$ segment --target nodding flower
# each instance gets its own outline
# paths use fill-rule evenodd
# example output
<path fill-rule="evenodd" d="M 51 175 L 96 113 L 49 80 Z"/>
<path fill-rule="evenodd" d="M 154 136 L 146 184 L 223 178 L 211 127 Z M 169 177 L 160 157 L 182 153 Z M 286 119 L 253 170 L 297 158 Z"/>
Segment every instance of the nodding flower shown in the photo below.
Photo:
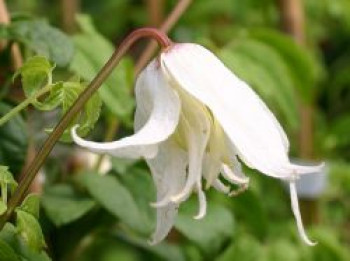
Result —
<path fill-rule="evenodd" d="M 295 185 L 295 181 L 299 175 L 316 172 L 322 168 L 322 164 L 318 166 L 303 166 L 292 164 L 289 159 L 289 141 L 282 127 L 273 114 L 255 92 L 232 72 L 210 51 L 199 45 L 188 43 L 182 44 L 174 44 L 165 50 L 146 67 L 137 78 L 135 90 L 137 104 L 134 123 L 135 134 L 113 142 L 96 142 L 84 140 L 76 134 L 76 128 L 72 128 L 72 137 L 77 144 L 97 153 L 106 153 L 116 157 L 129 158 L 144 158 L 150 168 L 157 190 L 157 201 L 151 204 L 157 209 L 157 226 L 150 242 L 156 244 L 166 237 L 174 223 L 179 205 L 193 193 L 198 193 L 199 209 L 195 218 L 199 219 L 205 217 L 207 204 L 204 188 L 212 187 L 231 196 L 237 194 L 237 190 L 231 191 L 229 184 L 239 185 L 238 192 L 247 188 L 250 179 L 242 172 L 241 162 L 250 168 L 272 177 L 288 181 L 290 185 L 291 204 L 301 238 L 309 245 L 315 245 L 305 233 L 301 219 Z"/>

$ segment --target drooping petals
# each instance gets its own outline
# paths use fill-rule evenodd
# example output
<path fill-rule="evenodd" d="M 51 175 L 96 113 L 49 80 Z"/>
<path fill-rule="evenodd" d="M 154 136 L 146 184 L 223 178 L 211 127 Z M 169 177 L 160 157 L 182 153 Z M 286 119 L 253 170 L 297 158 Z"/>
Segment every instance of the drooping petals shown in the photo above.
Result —
<path fill-rule="evenodd" d="M 161 64 L 164 71 L 168 78 L 176 82 L 184 89 L 207 106 L 221 125 L 224 131 L 237 150 L 237 153 L 247 166 L 251 168 L 256 169 L 267 175 L 279 178 L 286 179 L 292 174 L 292 170 L 289 168 L 290 164 L 287 153 L 289 144 L 285 134 L 277 120 L 258 96 L 248 85 L 236 76 L 219 60 L 208 50 L 198 45 L 192 44 L 179 44 L 161 55 Z M 309 168 L 312 173 L 317 170 Z"/>
<path fill-rule="evenodd" d="M 188 164 L 188 160 L 187 153 L 180 148 L 172 139 L 161 144 L 159 148 L 159 152 L 155 158 L 147 160 L 147 163 L 150 168 L 157 190 L 157 201 L 163 201 L 166 203 L 159 206 L 158 205 L 156 210 L 157 214 L 157 220 L 156 229 L 150 241 L 151 244 L 156 244 L 166 237 L 173 225 L 178 210 L 179 204 L 167 200 L 168 196 L 178 193 L 183 188 L 186 177 L 186 171 Z"/>
<path fill-rule="evenodd" d="M 135 116 L 135 127 L 138 131 L 133 135 L 114 142 L 96 142 L 84 140 L 77 135 L 76 128 L 72 128 L 72 136 L 74 141 L 79 145 L 97 153 L 107 153 L 115 157 L 134 158 L 144 157 L 151 158 L 155 156 L 158 150 L 158 144 L 167 139 L 174 132 L 179 120 L 180 108 L 181 106 L 179 98 L 175 91 L 166 83 L 160 69 L 157 67 L 156 62 L 152 62 L 141 74 L 138 79 L 135 87 L 137 106 Z"/>
<path fill-rule="evenodd" d="M 182 112 L 179 124 L 179 129 L 182 129 L 183 139 L 185 140 L 188 153 L 188 160 L 189 162 L 187 179 L 184 187 L 181 192 L 171 198 L 173 202 L 180 202 L 186 200 L 194 188 L 195 184 L 201 181 L 202 177 L 202 170 L 203 160 L 210 133 L 210 123 L 207 112 L 205 107 L 196 100 L 182 90 L 178 90 L 182 103 Z"/>
<path fill-rule="evenodd" d="M 299 234 L 302 240 L 307 244 L 311 246 L 313 246 L 317 244 L 317 243 L 310 240 L 306 234 L 305 229 L 304 229 L 301 217 L 299 206 L 297 194 L 295 183 L 295 181 L 290 181 L 289 183 L 290 189 L 291 205 L 294 216 L 296 221 Z"/>

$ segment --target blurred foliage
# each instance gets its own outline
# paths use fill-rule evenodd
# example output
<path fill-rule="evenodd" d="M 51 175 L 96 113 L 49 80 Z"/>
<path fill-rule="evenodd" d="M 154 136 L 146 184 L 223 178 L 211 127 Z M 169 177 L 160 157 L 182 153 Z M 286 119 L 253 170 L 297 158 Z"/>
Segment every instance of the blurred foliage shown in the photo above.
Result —
<path fill-rule="evenodd" d="M 300 129 L 299 107 L 300 101 L 315 105 L 315 155 L 328 161 L 328 186 L 318 200 L 320 222 L 309 227 L 308 231 L 319 244 L 312 248 L 304 246 L 298 238 L 286 191 L 279 182 L 250 171 L 251 189 L 236 198 L 229 198 L 214 191 L 208 191 L 208 214 L 202 221 L 192 220 L 198 203 L 192 198 L 182 206 L 175 227 L 165 242 L 152 247 L 147 242 L 155 226 L 155 213 L 148 203 L 155 201 L 155 190 L 149 171 L 144 162 L 112 159 L 112 169 L 105 175 L 86 167 L 87 163 L 79 161 L 79 157 L 67 159 L 73 147 L 69 145 L 59 147 L 63 152 L 54 151 L 49 163 L 44 166 L 44 189 L 41 196 L 29 195 L 17 209 L 13 224 L 8 223 L 0 233 L 0 260 L 128 261 L 149 260 L 211 260 L 224 261 L 228 260 L 297 261 L 350 260 L 349 246 L 350 242 L 350 135 L 350 0 L 304 0 L 306 19 L 307 46 L 300 46 L 280 30 L 281 16 L 277 0 L 202 0 L 194 1 L 170 34 L 178 42 L 190 41 L 201 43 L 217 54 L 227 66 L 254 88 L 279 118 L 291 138 L 292 148 L 297 142 L 295 133 Z M 28 0 L 8 1 L 13 20 L 9 26 L 0 26 L 0 37 L 19 44 L 27 64 L 18 71 L 23 88 L 18 89 L 19 81 L 11 86 L 13 74 L 10 64 L 9 47 L 2 52 L 0 62 L 1 70 L 0 115 L 6 114 L 20 99 L 14 97 L 19 89 L 28 97 L 36 94 L 47 85 L 52 85 L 46 94 L 30 103 L 44 116 L 32 119 L 32 110 L 17 115 L 0 128 L 0 164 L 8 167 L 5 172 L 0 172 L 0 183 L 8 186 L 8 174 L 18 176 L 24 165 L 28 147 L 28 139 L 36 143 L 34 132 L 44 132 L 26 123 L 27 118 L 48 127 L 44 119 L 51 116 L 53 122 L 57 122 L 57 110 L 66 111 L 104 64 L 122 38 L 135 27 L 147 25 L 149 20 L 144 0 L 107 0 L 103 1 L 81 0 L 81 11 L 87 15 L 77 15 L 77 32 L 69 37 L 60 30 L 63 14 L 60 1 Z M 130 57 L 123 59 L 78 120 L 82 127 L 81 134 L 87 134 L 96 126 L 92 132 L 94 139 L 104 140 L 112 118 L 118 118 L 119 130 L 116 139 L 132 132 L 134 60 L 140 53 L 142 44 L 132 50 Z M 166 13 L 170 11 L 178 1 L 164 1 Z M 8 207 L 2 193 L 0 213 Z M 68 130 L 64 140 L 69 141 Z"/>

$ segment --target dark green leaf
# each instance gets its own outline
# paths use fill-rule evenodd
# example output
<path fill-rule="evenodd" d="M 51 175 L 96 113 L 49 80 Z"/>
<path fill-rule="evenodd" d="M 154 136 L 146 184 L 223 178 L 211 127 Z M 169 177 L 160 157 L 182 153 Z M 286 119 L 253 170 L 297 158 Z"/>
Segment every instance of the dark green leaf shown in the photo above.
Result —
<path fill-rule="evenodd" d="M 57 226 L 61 226 L 72 222 L 80 218 L 86 214 L 96 206 L 96 203 L 91 199 L 76 192 L 71 186 L 67 185 L 57 185 L 46 189 L 42 199 L 42 204 L 45 211 L 48 216 L 53 223 Z"/>
<path fill-rule="evenodd" d="M 10 245 L 5 242 L 5 241 L 0 239 L 0 260 L 5 261 L 20 261 L 19 257 L 17 256 L 15 252 Z"/>
<path fill-rule="evenodd" d="M 0 165 L 4 165 L 9 166 L 10 171 L 15 174 L 19 173 L 24 163 L 26 157 L 26 153 L 28 141 L 27 129 L 25 124 L 21 116 L 17 115 L 4 125 L 0 127 Z M 12 107 L 0 102 L 0 114 L 1 116 L 7 113 Z"/>
<path fill-rule="evenodd" d="M 73 45 L 70 39 L 63 33 L 58 29 L 51 26 L 44 21 L 32 20 L 22 20 L 11 23 L 8 30 L 10 35 L 11 39 L 22 42 L 24 44 L 30 49 L 37 53 L 37 54 L 42 55 L 54 62 L 59 66 L 67 66 L 73 57 L 74 49 Z"/>
<path fill-rule="evenodd" d="M 126 187 L 121 184 L 115 176 L 109 175 L 105 176 L 101 176 L 96 173 L 92 172 L 88 172 L 81 175 L 81 181 L 88 191 L 99 203 L 101 205 L 112 214 L 119 218 L 121 221 L 137 231 L 143 234 L 150 234 L 149 228 L 145 226 L 143 218 L 136 202 L 131 193 L 127 189 Z"/>
<path fill-rule="evenodd" d="M 24 211 L 17 209 L 16 212 L 16 226 L 19 233 L 26 243 L 30 248 L 37 252 L 39 252 L 45 247 L 45 243 L 43 234 L 39 223 L 36 218 L 32 215 Z"/>
<path fill-rule="evenodd" d="M 21 206 L 17 208 L 28 213 L 32 215 L 37 219 L 39 219 L 40 200 L 39 195 L 37 194 L 29 194 L 24 200 L 21 205 Z"/>
<path fill-rule="evenodd" d="M 175 227 L 190 240 L 196 243 L 201 249 L 207 253 L 214 253 L 219 250 L 222 245 L 226 240 L 230 239 L 234 231 L 234 222 L 233 217 L 230 211 L 224 207 L 213 202 L 208 202 L 208 207 L 206 216 L 200 220 L 196 220 L 192 218 L 197 214 L 198 208 L 198 204 L 197 199 L 193 198 L 181 205 L 178 217 L 175 224 Z"/>
<path fill-rule="evenodd" d="M 101 69 L 113 53 L 114 47 L 112 43 L 111 43 L 95 30 L 91 20 L 86 16 L 79 16 L 78 21 L 83 33 L 74 36 L 74 40 L 76 48 L 74 58 L 71 64 L 71 69 L 88 81 L 91 81 Z M 111 112 L 118 116 L 123 121 L 129 121 L 134 107 L 134 102 L 131 93 L 131 89 L 133 82 L 133 68 L 130 60 L 124 58 L 118 65 L 118 69 L 116 69 L 100 88 L 99 93 L 103 101 Z"/>

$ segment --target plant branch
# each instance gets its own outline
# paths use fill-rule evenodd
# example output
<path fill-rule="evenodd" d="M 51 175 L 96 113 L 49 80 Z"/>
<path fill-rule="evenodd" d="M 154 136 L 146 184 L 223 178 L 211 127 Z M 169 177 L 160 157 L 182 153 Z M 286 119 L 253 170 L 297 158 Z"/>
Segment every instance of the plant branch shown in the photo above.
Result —
<path fill-rule="evenodd" d="M 192 0 L 179 0 L 176 6 L 175 7 L 163 23 L 159 29 L 161 31 L 165 33 L 168 33 L 177 22 L 182 15 L 187 9 L 190 4 L 191 4 Z M 149 61 L 156 50 L 157 49 L 157 45 L 155 41 L 151 41 L 147 46 L 144 51 L 141 55 L 136 64 L 135 69 L 135 74 L 137 75 L 144 67 Z"/>
<path fill-rule="evenodd" d="M 7 211 L 0 217 L 0 229 L 2 229 L 6 222 L 12 215 L 15 209 L 23 199 L 30 185 L 41 167 L 55 145 L 65 130 L 92 95 L 96 92 L 120 61 L 125 54 L 134 43 L 141 38 L 149 37 L 155 39 L 164 50 L 173 44 L 171 41 L 165 34 L 158 30 L 153 28 L 142 28 L 134 31 L 125 39 L 93 80 L 86 89 L 82 92 L 78 98 L 62 118 L 45 142 L 26 172 L 22 180 L 20 180 L 19 185 L 12 197 L 10 198 Z"/>
<path fill-rule="evenodd" d="M 38 92 L 31 96 L 26 99 L 15 107 L 2 117 L 0 119 L 0 126 L 1 126 L 18 114 L 21 110 L 25 109 L 28 105 L 44 94 L 50 91 L 52 87 L 51 85 L 47 85 L 38 91 Z"/>

